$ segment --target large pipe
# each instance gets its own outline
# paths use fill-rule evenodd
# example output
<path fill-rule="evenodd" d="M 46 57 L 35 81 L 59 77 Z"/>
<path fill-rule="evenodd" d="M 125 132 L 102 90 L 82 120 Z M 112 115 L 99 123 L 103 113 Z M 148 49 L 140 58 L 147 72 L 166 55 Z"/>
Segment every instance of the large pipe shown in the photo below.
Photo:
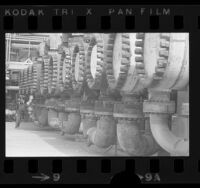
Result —
<path fill-rule="evenodd" d="M 117 134 L 119 143 L 122 149 L 131 155 L 136 156 L 147 156 L 155 154 L 159 149 L 159 147 L 155 141 L 153 137 L 151 132 L 147 130 L 148 128 L 142 131 L 139 127 L 141 126 L 141 123 L 140 123 L 136 121 L 127 121 L 125 122 L 118 122 L 117 127 Z"/>
<path fill-rule="evenodd" d="M 155 139 L 160 146 L 172 155 L 177 156 L 188 156 L 189 154 L 189 141 L 186 139 L 175 136 L 171 131 L 169 127 L 169 123 L 171 116 L 168 114 L 164 114 L 154 113 L 156 114 L 151 114 L 149 115 L 150 121 L 150 125 L 151 131 Z M 166 101 L 170 101 L 169 93 L 163 92 L 151 92 L 150 90 L 150 94 L 149 96 L 150 100 L 158 101 L 161 99 Z"/>
<path fill-rule="evenodd" d="M 133 94 L 131 95 L 124 95 L 122 99 L 122 103 L 115 104 L 115 106 L 113 116 L 118 119 L 117 128 L 117 135 L 119 144 L 122 149 L 129 154 L 135 156 L 143 156 L 152 155 L 156 153 L 160 148 L 153 137 L 151 132 L 150 130 L 149 119 L 145 119 L 143 115 L 142 106 L 142 104 L 140 100 L 140 96 L 137 94 Z"/>
<path fill-rule="evenodd" d="M 169 115 L 154 114 L 150 114 L 150 125 L 152 133 L 155 139 L 160 146 L 168 152 L 176 156 L 176 155 L 187 156 L 189 155 L 189 142 L 187 139 L 181 138 L 178 137 L 173 134 L 169 128 L 168 121 L 169 123 Z"/>

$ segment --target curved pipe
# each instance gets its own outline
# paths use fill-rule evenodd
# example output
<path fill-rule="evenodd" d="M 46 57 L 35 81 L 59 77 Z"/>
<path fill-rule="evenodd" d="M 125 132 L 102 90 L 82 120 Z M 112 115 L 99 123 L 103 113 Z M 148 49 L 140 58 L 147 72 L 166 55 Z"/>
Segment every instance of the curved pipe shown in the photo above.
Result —
<path fill-rule="evenodd" d="M 146 129 L 143 131 L 139 129 L 140 124 L 136 124 L 131 121 L 130 123 L 124 122 L 125 123 L 119 122 L 117 125 L 117 134 L 119 143 L 123 150 L 130 154 L 130 155 L 139 156 L 143 156 L 152 155 L 157 152 L 159 148 L 152 135 L 150 131 L 146 130 Z"/>
<path fill-rule="evenodd" d="M 104 117 L 100 117 L 100 119 L 96 121 L 97 126 L 95 127 L 91 127 L 87 130 L 86 134 L 88 137 L 89 142 L 97 146 L 97 147 L 104 148 L 110 147 L 110 146 L 115 144 L 116 140 L 116 127 L 115 122 L 113 117 L 106 116 Z"/>
<path fill-rule="evenodd" d="M 160 146 L 168 152 L 174 155 L 188 156 L 189 154 L 189 141 L 183 138 L 180 138 L 174 135 L 170 130 L 168 125 L 169 119 L 170 116 L 165 114 L 166 115 L 156 114 L 150 114 L 150 125 L 152 133 L 155 139 Z"/>
<path fill-rule="evenodd" d="M 178 137 L 172 133 L 169 127 L 169 121 L 171 117 L 169 114 L 161 114 L 157 113 L 155 114 L 151 114 L 149 115 L 150 119 L 150 125 L 151 131 L 155 139 L 160 146 L 168 152 L 172 154 L 172 155 L 187 156 L 189 155 L 189 141 L 183 138 Z M 149 90 L 149 100 L 158 101 L 166 101 L 166 102 L 170 101 L 170 92 L 160 91 L 154 91 Z"/>

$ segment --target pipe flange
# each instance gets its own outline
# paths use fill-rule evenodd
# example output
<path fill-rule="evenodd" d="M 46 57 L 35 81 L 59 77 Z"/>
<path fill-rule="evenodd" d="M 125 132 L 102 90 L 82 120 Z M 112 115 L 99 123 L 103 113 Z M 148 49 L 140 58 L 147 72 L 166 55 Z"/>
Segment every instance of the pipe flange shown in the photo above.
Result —
<path fill-rule="evenodd" d="M 158 55 L 157 64 L 157 66 L 155 68 L 155 72 L 153 78 L 155 80 L 159 80 L 163 79 L 163 76 L 165 72 L 166 68 L 168 64 L 169 51 L 170 41 L 170 33 L 161 33 L 160 36 L 160 47 Z"/>
<path fill-rule="evenodd" d="M 33 80 L 32 87 L 33 93 L 35 93 L 37 89 L 37 86 L 38 76 L 36 64 L 33 64 L 33 77 L 32 75 Z"/>
<path fill-rule="evenodd" d="M 113 116 L 115 117 L 128 118 L 143 118 L 143 116 L 142 103 L 138 101 L 133 102 L 131 101 L 131 102 L 127 103 L 129 102 L 119 102 L 114 104 Z"/>
<path fill-rule="evenodd" d="M 121 46 L 118 46 L 120 54 L 120 59 L 119 59 L 121 67 L 120 68 L 119 74 L 117 80 L 115 77 L 115 73 L 113 69 L 113 52 L 116 38 L 117 34 L 109 34 L 108 44 L 105 46 L 106 54 L 105 58 L 106 66 L 106 71 L 109 87 L 113 90 L 120 89 L 123 85 L 126 79 L 128 71 L 130 64 L 130 55 L 131 57 L 130 50 L 130 46 L 129 35 L 127 34 L 121 34 L 121 42 L 119 45 Z"/>
<path fill-rule="evenodd" d="M 113 101 L 95 101 L 95 108 L 94 106 L 95 113 L 96 115 L 111 116 L 113 115 L 114 103 Z"/>
<path fill-rule="evenodd" d="M 72 85 L 74 92 L 80 94 L 82 92 L 85 79 L 85 54 L 84 45 L 82 43 L 78 43 L 74 46 L 72 54 Z"/>
<path fill-rule="evenodd" d="M 146 81 L 147 85 L 146 87 L 157 90 L 166 90 L 179 89 L 183 88 L 188 84 L 189 76 L 189 42 L 188 33 L 165 33 L 157 34 L 156 33 L 151 35 L 147 33 L 147 42 L 145 58 L 145 66 L 147 70 L 149 77 Z M 151 42 L 152 39 L 152 44 Z"/>
<path fill-rule="evenodd" d="M 72 113 L 78 113 L 79 114 L 80 113 L 80 109 L 75 107 L 65 107 L 64 111 L 70 113 L 74 112 Z"/>
<path fill-rule="evenodd" d="M 144 118 L 144 115 L 142 114 L 137 114 L 123 113 L 113 112 L 113 117 L 117 118 L 121 118 L 136 119 L 140 119 Z"/>
<path fill-rule="evenodd" d="M 99 35 L 95 35 L 91 37 L 89 45 L 87 50 L 86 59 L 86 77 L 89 88 L 94 89 L 99 89 L 101 88 L 103 72 L 104 68 L 104 43 L 103 38 Z M 95 62 L 92 61 L 93 55 L 91 54 L 96 53 L 95 59 L 97 61 Z M 95 73 L 92 69 L 95 67 L 91 66 L 94 64 L 96 66 L 95 69 Z"/>
<path fill-rule="evenodd" d="M 55 106 L 55 110 L 58 112 L 64 112 L 65 110 L 65 108 L 61 106 L 57 106 L 56 108 Z"/>
<path fill-rule="evenodd" d="M 53 54 L 52 56 L 53 62 L 53 68 L 52 83 L 52 93 L 53 95 L 56 89 L 57 82 L 58 70 L 58 59 L 57 54 Z"/>
<path fill-rule="evenodd" d="M 28 84 L 29 90 L 29 94 L 33 94 L 32 86 L 33 84 L 33 67 L 31 64 L 28 68 Z"/>
<path fill-rule="evenodd" d="M 97 118 L 94 113 L 81 113 L 82 120 L 83 119 L 88 119 L 93 120 L 97 120 Z"/>
<path fill-rule="evenodd" d="M 20 94 L 22 94 L 23 96 L 24 92 L 24 83 L 23 79 L 24 75 L 23 77 L 24 71 L 22 69 L 20 72 Z"/>
<path fill-rule="evenodd" d="M 23 79 L 22 77 L 23 81 L 23 86 L 22 84 L 23 88 L 23 94 L 25 94 L 26 87 L 25 82 L 25 69 L 23 69 Z"/>
<path fill-rule="evenodd" d="M 20 86 L 19 84 L 20 88 L 20 91 L 19 89 L 20 94 L 23 94 L 23 90 L 22 92 L 23 88 L 23 78 L 22 71 L 20 71 Z"/>
<path fill-rule="evenodd" d="M 94 101 L 82 101 L 80 105 L 80 113 L 89 114 L 94 114 Z"/>
<path fill-rule="evenodd" d="M 51 94 L 52 92 L 52 87 L 53 73 L 53 59 L 51 55 L 50 58 L 48 70 L 48 94 Z"/>
<path fill-rule="evenodd" d="M 136 33 L 135 49 L 135 59 L 136 65 L 135 67 L 137 76 L 141 77 L 140 78 L 140 79 L 144 78 L 146 74 L 145 75 L 144 61 L 144 57 L 143 59 L 144 53 L 144 43 L 145 33 Z"/>
<path fill-rule="evenodd" d="M 97 114 L 99 115 L 98 119 L 100 120 L 104 119 L 105 120 L 109 120 L 107 119 L 113 118 L 114 119 L 112 115 L 108 115 L 105 113 L 106 114 L 103 113 L 101 114 Z"/>
<path fill-rule="evenodd" d="M 118 122 L 118 123 L 127 124 L 132 124 L 132 122 L 137 122 L 137 118 L 133 118 L 123 117 L 119 117 L 117 118 Z"/>
<path fill-rule="evenodd" d="M 64 112 L 65 108 L 65 104 L 62 103 L 64 102 L 57 102 L 56 106 L 55 104 L 56 111 L 60 112 Z"/>
<path fill-rule="evenodd" d="M 95 112 L 95 115 L 98 115 L 102 117 L 107 116 L 113 116 L 113 112 L 105 111 L 95 110 L 94 114 Z"/>
<path fill-rule="evenodd" d="M 86 119 L 87 118 L 96 119 L 96 115 L 95 117 L 94 113 L 89 113 L 85 114 Z"/>
<path fill-rule="evenodd" d="M 26 69 L 28 68 L 24 69 L 24 82 L 25 94 L 28 94 L 28 88 L 27 81 L 28 77 L 27 72 L 28 69 Z"/>
<path fill-rule="evenodd" d="M 37 62 L 40 66 L 40 71 L 39 86 L 40 94 L 43 94 L 44 84 L 44 62 L 42 57 L 38 57 L 37 60 Z"/>
<path fill-rule="evenodd" d="M 64 91 L 65 91 L 69 92 L 73 90 L 72 87 L 72 72 L 71 57 L 70 50 L 68 48 L 64 48 L 65 53 L 64 66 L 64 70 L 62 71 L 65 71 L 63 78 L 64 87 Z"/>
<path fill-rule="evenodd" d="M 164 102 L 158 101 L 153 101 L 145 100 L 143 103 L 143 112 L 145 113 L 149 113 L 149 114 L 153 113 L 160 114 L 171 114 L 175 113 L 175 102 L 173 101 L 162 101 Z"/>
<path fill-rule="evenodd" d="M 46 89 L 47 91 L 48 87 L 48 81 L 49 77 L 48 79 L 49 74 L 48 76 L 49 72 L 49 71 L 50 58 L 52 58 L 48 55 L 45 55 L 44 57 L 43 55 L 44 69 L 44 86 L 43 84 L 44 89 Z"/>
<path fill-rule="evenodd" d="M 138 82 L 139 80 L 142 81 L 146 78 L 146 73 L 144 63 L 144 46 L 145 34 L 143 33 L 136 33 L 132 34 L 126 33 L 124 34 L 112 34 L 110 38 L 112 39 L 109 43 L 107 48 L 106 61 L 106 70 L 109 87 L 113 90 L 120 90 L 126 93 L 128 93 L 133 92 L 131 88 L 135 86 Z"/>
<path fill-rule="evenodd" d="M 26 77 L 25 79 L 26 73 L 25 74 L 26 70 L 27 69 L 23 69 L 23 89 L 24 93 L 23 94 L 27 93 L 26 92 Z"/>
<path fill-rule="evenodd" d="M 183 103 L 181 107 L 181 115 L 183 116 L 187 116 L 188 118 L 189 114 L 189 103 Z"/>
<path fill-rule="evenodd" d="M 57 84 L 56 89 L 58 94 L 60 92 L 61 94 L 64 90 L 63 75 L 63 65 L 65 62 L 64 63 L 65 57 L 64 51 L 63 53 L 60 53 L 58 54 L 59 58 L 58 67 L 58 73 Z"/>
<path fill-rule="evenodd" d="M 65 111 L 70 112 L 75 112 L 80 113 L 80 100 L 66 100 L 65 103 Z"/>
<path fill-rule="evenodd" d="M 58 57 L 56 53 L 55 52 L 51 52 L 51 59 L 49 64 L 48 79 L 48 90 L 49 94 L 54 94 L 56 89 L 57 80 L 58 70 Z"/>

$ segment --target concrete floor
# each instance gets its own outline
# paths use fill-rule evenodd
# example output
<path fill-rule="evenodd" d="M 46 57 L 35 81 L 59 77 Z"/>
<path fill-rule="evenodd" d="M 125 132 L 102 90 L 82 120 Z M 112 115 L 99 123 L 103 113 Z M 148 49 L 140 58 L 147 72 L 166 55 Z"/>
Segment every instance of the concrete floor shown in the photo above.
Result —
<path fill-rule="evenodd" d="M 84 141 L 80 142 L 75 141 L 72 137 L 65 136 L 61 136 L 60 131 L 51 129 L 51 128 L 42 129 L 36 126 L 32 123 L 26 122 L 22 122 L 19 128 L 15 129 L 15 122 L 6 122 L 6 156 L 9 157 L 49 157 L 78 156 L 115 156 L 114 148 L 108 151 L 104 149 L 97 148 L 93 146 L 88 147 Z"/>

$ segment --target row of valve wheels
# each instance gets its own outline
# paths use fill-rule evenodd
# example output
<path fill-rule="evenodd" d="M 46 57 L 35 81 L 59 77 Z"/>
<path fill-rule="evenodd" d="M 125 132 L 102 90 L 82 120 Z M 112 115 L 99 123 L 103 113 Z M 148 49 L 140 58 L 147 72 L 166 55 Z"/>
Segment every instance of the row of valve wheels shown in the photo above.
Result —
<path fill-rule="evenodd" d="M 188 59 L 189 49 L 188 35 L 184 33 L 180 34 L 164 33 L 119 33 L 115 34 L 91 34 L 90 37 L 89 43 L 85 43 L 84 40 L 80 39 L 67 47 L 63 47 L 61 51 L 57 52 L 50 52 L 42 57 L 38 57 L 29 67 L 21 71 L 20 80 L 20 92 L 23 94 L 33 93 L 37 92 L 41 94 L 53 94 L 72 91 L 80 94 L 84 92 L 84 87 L 86 82 L 90 89 L 97 90 L 108 88 L 112 91 L 122 91 L 126 93 L 131 93 L 136 92 L 148 87 L 167 89 L 178 89 L 186 85 L 189 80 L 189 63 Z"/>

